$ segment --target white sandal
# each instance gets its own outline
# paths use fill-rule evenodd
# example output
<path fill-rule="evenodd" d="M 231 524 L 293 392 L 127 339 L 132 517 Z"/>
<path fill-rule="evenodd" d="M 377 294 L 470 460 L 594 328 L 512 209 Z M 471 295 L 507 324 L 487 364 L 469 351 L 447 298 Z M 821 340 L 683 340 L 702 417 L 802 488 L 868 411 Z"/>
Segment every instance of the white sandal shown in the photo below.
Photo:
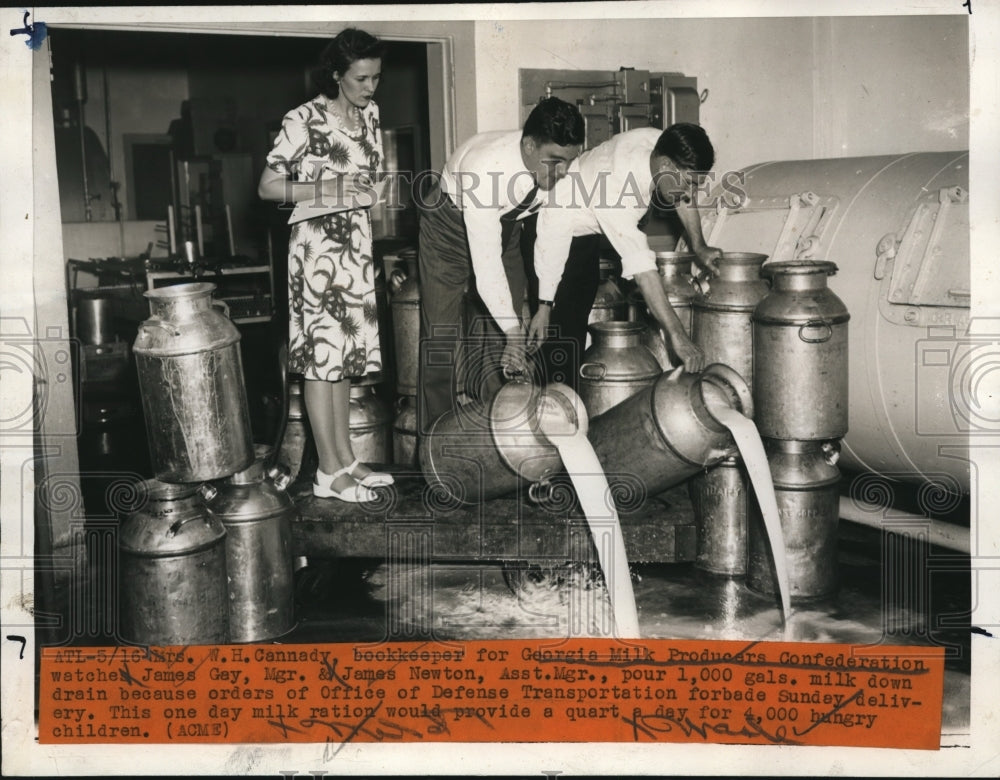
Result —
<path fill-rule="evenodd" d="M 349 487 L 339 491 L 332 487 L 334 481 L 342 475 L 348 474 L 353 467 L 349 466 L 336 471 L 330 476 L 318 469 L 312 487 L 314 496 L 322 498 L 334 498 L 351 503 L 363 503 L 377 500 L 378 495 L 366 486 L 357 481 Z M 319 483 L 326 481 L 325 485 Z"/>
<path fill-rule="evenodd" d="M 362 486 L 369 488 L 382 487 L 394 484 L 394 479 L 390 473 L 373 471 L 362 478 L 354 477 Z M 353 472 L 361 462 L 356 458 L 346 469 L 354 476 Z"/>

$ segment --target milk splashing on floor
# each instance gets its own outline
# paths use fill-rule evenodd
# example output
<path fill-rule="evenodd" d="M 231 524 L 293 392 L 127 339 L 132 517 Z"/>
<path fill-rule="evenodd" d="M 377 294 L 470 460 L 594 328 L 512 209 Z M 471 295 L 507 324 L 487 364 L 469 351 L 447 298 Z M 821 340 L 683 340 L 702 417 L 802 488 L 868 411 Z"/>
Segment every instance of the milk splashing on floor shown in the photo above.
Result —
<path fill-rule="evenodd" d="M 544 415 L 540 416 L 540 427 L 551 443 L 556 447 L 577 494 L 577 498 L 587 521 L 605 580 L 614 617 L 616 637 L 632 639 L 640 637 L 639 621 L 620 521 L 612 500 L 604 470 L 586 434 L 585 425 L 563 419 L 556 415 Z"/>
<path fill-rule="evenodd" d="M 791 612 L 788 571 L 783 533 L 769 466 L 760 436 L 753 422 L 738 411 L 726 406 L 714 406 L 711 411 L 714 417 L 729 429 L 733 436 L 753 485 L 756 498 L 760 507 L 774 561 L 785 624 L 788 625 Z"/>

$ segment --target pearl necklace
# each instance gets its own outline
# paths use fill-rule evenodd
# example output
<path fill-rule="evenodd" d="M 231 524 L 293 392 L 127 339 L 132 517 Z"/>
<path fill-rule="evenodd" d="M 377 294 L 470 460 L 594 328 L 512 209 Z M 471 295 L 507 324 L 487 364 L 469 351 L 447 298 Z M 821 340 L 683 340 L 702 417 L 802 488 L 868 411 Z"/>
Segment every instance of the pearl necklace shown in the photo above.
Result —
<path fill-rule="evenodd" d="M 362 113 L 360 107 L 351 105 L 351 109 L 348 113 L 344 113 L 339 104 L 332 100 L 327 98 L 327 105 L 329 110 L 337 117 L 344 128 L 351 131 L 355 131 L 360 127 L 362 119 Z M 353 128 L 352 125 L 352 118 L 353 120 Z"/>

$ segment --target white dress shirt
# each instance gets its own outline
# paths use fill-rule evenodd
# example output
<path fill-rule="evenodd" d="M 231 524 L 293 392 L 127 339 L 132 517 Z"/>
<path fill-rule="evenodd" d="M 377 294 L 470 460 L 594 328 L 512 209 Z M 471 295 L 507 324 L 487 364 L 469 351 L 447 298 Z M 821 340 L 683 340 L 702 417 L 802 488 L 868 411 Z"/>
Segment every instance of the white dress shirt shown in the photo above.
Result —
<path fill-rule="evenodd" d="M 449 158 L 442 173 L 441 187 L 462 212 L 468 236 L 471 261 L 479 294 L 491 315 L 504 331 L 520 321 L 520 302 L 513 303 L 502 262 L 501 217 L 522 203 L 535 186 L 533 175 L 525 168 L 520 147 L 522 130 L 480 133 L 466 140 Z M 539 199 L 537 194 L 531 202 L 538 205 Z"/>
<path fill-rule="evenodd" d="M 567 176 L 555 185 L 539 212 L 535 250 L 535 268 L 539 281 L 538 298 L 552 300 L 562 275 L 573 236 L 604 233 L 621 257 L 623 278 L 630 278 L 641 271 L 656 270 L 655 254 L 648 246 L 647 237 L 637 226 L 649 207 L 653 181 L 650 166 L 650 156 L 662 131 L 656 128 L 641 128 L 619 134 L 580 155 L 569 168 Z"/>

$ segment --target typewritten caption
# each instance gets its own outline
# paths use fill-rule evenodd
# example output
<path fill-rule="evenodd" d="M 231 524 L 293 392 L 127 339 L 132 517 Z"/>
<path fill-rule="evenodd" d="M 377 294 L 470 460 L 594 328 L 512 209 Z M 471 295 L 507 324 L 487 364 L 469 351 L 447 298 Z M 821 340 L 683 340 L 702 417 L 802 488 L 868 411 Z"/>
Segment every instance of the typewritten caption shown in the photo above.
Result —
<path fill-rule="evenodd" d="M 932 749 L 939 748 L 944 666 L 943 648 L 776 642 L 657 640 L 629 642 L 589 640 L 521 640 L 450 643 L 420 643 L 150 647 L 46 648 L 41 656 L 38 740 L 43 743 L 224 743 L 315 742 L 343 745 L 352 742 L 679 742 L 857 746 Z"/>

